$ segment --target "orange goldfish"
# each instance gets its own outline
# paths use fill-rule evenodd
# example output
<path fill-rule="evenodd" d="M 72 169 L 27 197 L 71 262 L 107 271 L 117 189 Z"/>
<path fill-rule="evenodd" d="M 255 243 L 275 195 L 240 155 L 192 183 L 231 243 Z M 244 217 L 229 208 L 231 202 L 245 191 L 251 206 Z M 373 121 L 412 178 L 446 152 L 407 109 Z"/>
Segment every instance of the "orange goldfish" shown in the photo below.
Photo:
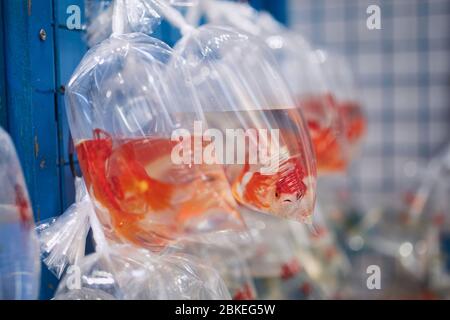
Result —
<path fill-rule="evenodd" d="M 345 152 L 344 140 L 340 139 L 340 135 L 344 135 L 342 128 L 342 121 L 339 116 L 335 99 L 331 94 L 327 94 L 319 96 L 313 96 L 306 99 L 301 99 L 299 106 L 302 110 L 306 118 L 309 131 L 316 156 L 318 169 L 319 173 L 342 171 L 346 170 L 347 164 Z"/>
<path fill-rule="evenodd" d="M 107 212 L 109 216 L 99 215 L 101 221 L 106 224 L 111 223 L 114 230 L 129 241 L 150 246 L 164 245 L 168 240 L 194 228 L 213 228 L 215 223 L 237 223 L 233 226 L 240 226 L 241 221 L 223 171 L 221 166 L 185 165 L 173 165 L 169 155 L 177 142 L 161 138 L 141 138 L 113 141 L 109 135 L 100 130 L 96 130 L 94 139 L 80 142 L 76 147 L 81 167 L 89 190 L 100 212 Z M 210 219 L 204 219 L 207 214 Z"/>
<path fill-rule="evenodd" d="M 342 147 L 336 135 L 336 134 L 332 128 L 321 128 L 315 123 L 311 121 L 308 121 L 308 126 L 317 159 L 317 168 L 320 173 L 342 171 L 346 170 L 347 164 Z"/>
<path fill-rule="evenodd" d="M 348 141 L 353 144 L 358 143 L 365 133 L 367 129 L 367 125 L 366 120 L 362 112 L 361 107 L 358 103 L 349 101 L 344 101 L 339 104 L 339 111 L 343 120 L 345 127 L 345 131 Z"/>
<path fill-rule="evenodd" d="M 238 202 L 251 208 L 264 212 L 287 218 L 293 218 L 298 220 L 307 222 L 313 208 L 314 202 L 313 187 L 314 179 L 306 175 L 299 157 L 293 157 L 280 163 L 280 169 L 275 174 L 263 175 L 253 165 L 245 164 L 240 174 L 232 186 L 232 191 L 235 198 Z"/>

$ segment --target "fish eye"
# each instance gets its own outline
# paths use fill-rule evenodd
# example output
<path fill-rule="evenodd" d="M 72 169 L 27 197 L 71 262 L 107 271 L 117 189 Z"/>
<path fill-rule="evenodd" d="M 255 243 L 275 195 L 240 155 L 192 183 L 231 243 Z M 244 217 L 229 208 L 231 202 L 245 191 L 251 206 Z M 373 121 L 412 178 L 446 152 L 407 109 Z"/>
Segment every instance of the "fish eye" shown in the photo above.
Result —
<path fill-rule="evenodd" d="M 278 198 L 281 196 L 279 194 L 276 190 L 275 195 L 275 197 Z"/>

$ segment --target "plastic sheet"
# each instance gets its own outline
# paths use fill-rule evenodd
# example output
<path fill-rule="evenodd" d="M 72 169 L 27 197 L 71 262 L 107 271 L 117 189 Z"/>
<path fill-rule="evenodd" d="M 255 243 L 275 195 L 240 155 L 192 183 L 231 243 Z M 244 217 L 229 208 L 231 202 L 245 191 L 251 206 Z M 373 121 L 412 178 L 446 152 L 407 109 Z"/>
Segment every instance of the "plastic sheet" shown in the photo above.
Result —
<path fill-rule="evenodd" d="M 315 161 L 308 132 L 301 113 L 295 108 L 295 104 L 272 56 L 256 38 L 231 28 L 206 25 L 189 32 L 177 43 L 174 49 L 176 55 L 183 58 L 187 72 L 185 80 L 194 87 L 200 105 L 203 110 L 208 128 L 212 129 L 214 141 L 224 141 L 223 145 L 215 143 L 215 154 L 217 160 L 225 164 L 227 175 L 233 189 L 233 194 L 239 203 L 251 209 L 285 218 L 309 222 L 314 207 L 315 199 L 316 174 Z M 176 69 L 172 64 L 171 68 Z"/>
<path fill-rule="evenodd" d="M 0 126 L 0 239 L 1 243 L 0 250 L 0 299 L 18 299 L 37 299 L 39 290 L 40 280 L 39 246 L 34 229 L 33 215 L 27 190 L 18 158 L 13 144 L 7 133 Z"/>

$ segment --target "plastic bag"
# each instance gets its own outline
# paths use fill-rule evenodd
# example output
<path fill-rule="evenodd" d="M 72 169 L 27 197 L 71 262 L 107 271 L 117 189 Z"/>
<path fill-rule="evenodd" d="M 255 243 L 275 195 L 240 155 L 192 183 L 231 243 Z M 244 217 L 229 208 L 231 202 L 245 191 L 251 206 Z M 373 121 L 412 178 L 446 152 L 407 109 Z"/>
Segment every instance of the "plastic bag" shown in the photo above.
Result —
<path fill-rule="evenodd" d="M 113 6 L 111 5 L 112 1 L 85 0 L 86 28 L 85 40 L 90 48 L 96 45 L 106 39 L 111 35 L 112 31 L 112 20 Z"/>
<path fill-rule="evenodd" d="M 444 149 L 430 160 L 424 171 L 420 173 L 419 178 L 420 178 L 419 185 L 415 191 L 414 189 L 414 196 L 410 204 L 408 211 L 410 218 L 417 221 L 420 220 L 424 220 L 421 222 L 431 221 L 436 222 L 436 225 L 444 226 L 445 222 L 449 222 L 450 203 L 447 195 L 450 188 L 448 181 L 450 170 L 450 147 L 448 144 Z"/>
<path fill-rule="evenodd" d="M 310 139 L 301 113 L 295 108 L 295 104 L 287 87 L 278 71 L 271 55 L 258 40 L 249 35 L 230 28 L 206 25 L 187 33 L 175 46 L 174 51 L 186 61 L 184 66 L 187 71 L 186 81 L 193 86 L 207 123 L 211 139 L 215 141 L 214 150 L 215 161 L 225 164 L 227 175 L 233 189 L 233 194 L 239 203 L 251 209 L 285 218 L 306 221 L 310 219 L 315 204 L 316 167 Z"/>
<path fill-rule="evenodd" d="M 98 216 L 109 239 L 126 241 L 157 250 L 179 236 L 193 233 L 243 229 L 244 225 L 238 212 L 222 165 L 196 163 L 196 152 L 190 150 L 182 153 L 181 162 L 179 150 L 203 142 L 195 130 L 197 122 L 203 120 L 203 114 L 197 105 L 191 88 L 182 79 L 182 69 L 175 72 L 167 70 L 167 62 L 182 64 L 172 57 L 172 50 L 163 42 L 140 33 L 127 34 L 115 34 L 88 52 L 76 70 L 67 88 L 66 95 L 67 113 L 81 168 L 90 194 L 94 202 Z M 181 140 L 174 139 L 173 136 L 181 136 Z"/>
<path fill-rule="evenodd" d="M 261 215 L 257 215 L 251 212 L 247 212 L 244 216 L 255 242 L 253 255 L 248 258 L 248 261 L 252 275 L 254 279 L 258 297 L 262 299 L 302 299 L 323 298 L 323 293 L 313 278 L 311 272 L 316 271 L 306 267 L 305 263 L 309 263 L 306 256 L 302 253 L 308 253 L 307 248 L 298 246 L 290 229 L 290 221 L 281 220 L 273 217 Z M 302 230 L 297 228 L 296 233 L 302 233 Z M 307 236 L 308 231 L 304 230 L 303 234 Z M 300 227 L 304 227 L 305 225 L 297 223 Z"/>
<path fill-rule="evenodd" d="M 112 245 L 84 258 L 73 272 L 67 273 L 60 283 L 55 296 L 56 300 L 108 299 L 131 300 L 185 300 L 189 299 L 196 300 L 231 299 L 229 293 L 221 278 L 215 270 L 200 263 L 192 256 L 177 254 L 154 254 L 149 251 L 128 245 Z"/>
<path fill-rule="evenodd" d="M 367 130 L 367 121 L 358 94 L 352 71 L 348 63 L 341 57 L 327 53 L 319 49 L 318 53 L 321 57 L 322 67 L 330 84 L 332 90 L 335 94 L 335 103 L 342 121 L 345 135 L 350 147 L 350 155 L 354 156 L 361 144 L 363 138 Z"/>
<path fill-rule="evenodd" d="M 118 22 L 120 23 L 117 30 L 121 34 L 127 33 L 140 32 L 148 35 L 152 34 L 161 22 L 161 17 L 164 16 L 169 19 L 173 19 L 178 20 L 182 19 L 181 14 L 175 10 L 171 10 L 171 6 L 180 7 L 186 7 L 197 6 L 199 0 L 110 0 L 108 1 L 86 0 L 87 24 L 86 40 L 89 46 L 91 47 L 107 39 L 113 32 L 113 28 L 112 24 Z M 121 16 L 120 20 L 113 19 L 115 7 Z"/>
<path fill-rule="evenodd" d="M 39 246 L 34 229 L 34 223 L 32 210 L 28 196 L 27 190 L 18 158 L 13 144 L 7 133 L 0 126 L 0 242 L 0 300 L 25 299 L 37 299 L 39 290 L 40 280 Z"/>
<path fill-rule="evenodd" d="M 177 7 L 187 7 L 198 6 L 200 1 L 201 0 L 167 0 L 170 5 Z"/>
<path fill-rule="evenodd" d="M 92 47 L 109 38 L 113 31 L 113 12 L 116 5 L 118 10 L 123 15 L 121 18 L 121 33 L 127 33 L 140 32 L 150 35 L 161 22 L 161 16 L 157 0 L 115 0 L 108 1 L 86 0 L 87 24 L 86 40 L 89 46 Z"/>
<path fill-rule="evenodd" d="M 52 300 L 117 300 L 115 297 L 99 289 L 81 288 L 83 289 L 76 289 L 70 290 L 66 292 L 57 294 Z"/>
<path fill-rule="evenodd" d="M 211 102 L 211 97 L 204 97 L 200 99 L 201 106 L 206 115 L 205 127 L 222 130 L 251 129 L 267 130 L 273 128 L 277 130 L 283 126 L 282 138 L 283 142 L 281 147 L 277 144 L 267 139 L 258 145 L 271 144 L 269 147 L 285 149 L 285 145 L 292 145 L 290 152 L 282 149 L 277 158 L 281 158 L 281 166 L 276 165 L 276 174 L 270 174 L 265 177 L 259 176 L 260 168 L 247 165 L 241 171 L 235 166 L 231 171 L 231 179 L 235 186 L 234 193 L 237 198 L 243 202 L 261 210 L 269 207 L 269 212 L 301 220 L 307 220 L 314 204 L 315 169 L 309 144 L 309 138 L 304 130 L 301 115 L 295 111 L 294 104 L 280 76 L 267 57 L 267 53 L 260 49 L 260 44 L 249 40 L 245 36 L 233 31 L 227 35 L 228 31 L 206 27 L 194 31 L 183 20 L 179 13 L 169 8 L 159 1 L 155 1 L 154 5 L 163 11 L 164 16 L 181 29 L 182 34 L 186 35 L 177 48 L 182 47 L 190 41 L 195 44 L 197 35 L 204 43 L 199 46 L 207 45 L 208 41 L 218 39 L 222 34 L 229 39 L 207 59 L 211 62 L 225 52 L 229 51 L 226 60 L 216 64 L 218 70 L 213 74 L 224 73 L 225 78 L 215 86 L 223 92 L 218 94 L 219 103 L 225 103 L 225 107 L 214 110 L 209 106 L 207 110 L 203 104 Z M 239 56 L 246 52 L 246 47 L 258 55 L 257 63 L 247 63 L 247 69 L 236 74 L 236 70 L 230 70 L 229 65 L 235 59 L 240 62 L 244 61 Z M 254 188 L 241 187 L 241 177 L 252 181 L 249 176 L 255 173 L 253 181 L 257 188 L 261 184 L 270 184 L 270 191 L 264 187 L 267 194 L 263 196 L 257 195 Z M 189 59 L 184 66 L 189 68 L 188 73 L 196 74 L 201 65 L 194 66 Z M 186 80 L 200 92 L 203 89 L 197 86 L 199 78 L 191 79 L 189 74 Z M 232 46 L 237 44 L 244 46 L 240 52 L 230 50 Z M 227 115 L 224 122 L 217 114 Z M 260 84 L 255 78 L 267 80 Z M 200 54 L 203 48 L 196 47 L 192 50 L 198 50 Z M 264 112 L 273 114 L 263 114 L 261 108 L 269 109 Z M 246 83 L 251 83 L 249 87 L 245 87 Z M 257 113 L 260 119 L 255 119 Z M 239 120 L 245 114 L 247 119 L 243 118 Z M 261 139 L 261 134 L 255 140 Z M 250 189 L 248 192 L 240 189 Z M 207 71 L 206 67 L 200 71 Z M 205 95 L 212 95 L 210 91 Z M 249 201 L 250 197 L 256 201 Z M 190 53 L 184 52 L 182 56 Z M 205 73 L 200 73 L 201 78 Z M 237 88 L 242 85 L 242 89 Z"/>
<path fill-rule="evenodd" d="M 59 280 L 67 266 L 77 264 L 80 259 L 84 257 L 86 242 L 86 238 L 90 228 L 89 219 L 89 213 L 92 209 L 92 204 L 83 181 L 81 178 L 77 178 L 75 182 L 76 198 L 76 202 L 65 211 L 61 216 L 44 221 L 39 224 L 36 229 L 37 230 L 41 246 L 41 256 L 48 269 L 54 273 Z"/>
<path fill-rule="evenodd" d="M 199 94 L 201 109 L 206 113 L 204 127 L 221 130 L 221 135 L 228 130 L 236 131 L 244 129 L 246 134 L 251 130 L 259 131 L 249 139 L 254 148 L 262 147 L 260 152 L 246 153 L 241 151 L 241 159 L 235 159 L 241 165 L 227 166 L 227 172 L 233 187 L 233 193 L 238 201 L 254 209 L 307 222 L 314 206 L 315 196 L 315 165 L 309 139 L 300 113 L 296 111 L 294 103 L 269 54 L 263 50 L 257 41 L 235 31 L 211 27 L 202 27 L 198 31 L 186 24 L 180 14 L 159 1 L 154 1 L 155 5 L 162 10 L 165 18 L 178 27 L 185 36 L 177 46 L 178 54 L 187 59 L 183 67 L 188 69 L 186 79 L 188 86 L 193 85 Z M 258 133 L 272 129 L 276 130 L 277 137 L 281 136 L 281 143 L 276 143 L 276 139 L 270 139 Z M 261 168 L 261 163 L 253 160 L 257 154 L 264 154 L 267 149 L 271 150 L 265 156 L 268 168 Z M 174 73 L 183 73 L 176 70 L 180 64 L 176 61 Z M 256 59 L 250 59 L 247 52 L 252 52 Z M 236 64 L 242 64 L 245 68 L 236 68 Z M 215 42 L 219 45 L 214 48 L 210 45 Z M 210 106 L 211 102 L 222 106 Z M 206 137 L 209 142 L 215 137 Z M 212 65 L 212 69 L 208 69 L 207 64 Z M 213 162 L 218 159 L 209 159 Z M 223 141 L 219 146 L 224 146 Z"/>
<path fill-rule="evenodd" d="M 54 299 L 59 300 L 95 300 L 132 299 L 230 299 L 229 293 L 220 276 L 216 271 L 200 263 L 195 257 L 180 253 L 169 253 L 169 249 L 158 254 L 127 244 L 109 244 L 95 213 L 93 205 L 88 194 L 83 193 L 84 185 L 82 181 L 77 180 L 77 202 L 58 220 L 53 224 L 49 226 L 44 225 L 40 233 L 42 246 L 48 255 L 45 261 L 49 267 L 61 273 L 68 266 L 67 270 L 60 283 Z M 95 245 L 95 253 L 84 256 L 85 244 L 87 233 L 91 227 Z"/>
<path fill-rule="evenodd" d="M 344 291 L 343 289 L 346 277 L 351 273 L 351 265 L 348 257 L 337 238 L 335 232 L 331 227 L 328 218 L 321 209 L 321 206 L 317 205 L 314 217 L 314 231 L 307 234 L 309 241 L 308 253 L 311 263 L 305 263 L 305 267 L 309 269 L 310 273 L 315 281 L 321 288 L 325 295 L 329 298 L 338 298 Z M 294 235 L 300 226 L 291 225 Z M 305 261 L 308 259 L 305 257 Z"/>
<path fill-rule="evenodd" d="M 203 8 L 207 16 L 213 23 L 229 25 L 243 30 L 249 33 L 262 38 L 271 50 L 275 57 L 281 72 L 294 95 L 298 107 L 302 110 L 308 126 L 317 159 L 317 166 L 319 174 L 342 171 L 346 169 L 349 158 L 347 140 L 344 134 L 343 125 L 334 101 L 333 94 L 320 65 L 319 57 L 316 53 L 301 35 L 288 29 L 275 20 L 271 15 L 265 12 L 258 12 L 249 5 L 244 3 L 235 3 L 227 1 L 204 1 Z"/>
<path fill-rule="evenodd" d="M 246 259 L 246 253 L 242 251 L 242 247 L 238 247 L 234 245 L 230 245 L 232 242 L 225 238 L 214 237 L 214 240 L 210 237 L 204 238 L 197 238 L 182 239 L 168 249 L 172 252 L 185 253 L 197 257 L 202 263 L 211 267 L 219 273 L 230 293 L 233 300 L 252 300 L 256 298 L 256 293 L 254 285 Z"/>
<path fill-rule="evenodd" d="M 391 217 L 386 217 L 387 223 L 380 223 L 378 237 L 383 236 L 390 241 L 385 243 L 385 247 L 390 244 L 391 251 L 379 246 L 392 256 L 397 252 L 397 257 L 405 267 L 416 276 L 427 279 L 431 290 L 441 292 L 450 291 L 450 252 L 449 248 L 450 230 L 450 146 L 448 145 L 430 159 L 423 170 L 420 169 L 412 191 L 406 198 L 406 212 L 401 213 L 396 224 L 401 226 L 401 230 L 396 230 L 394 226 L 389 226 L 393 223 Z"/>

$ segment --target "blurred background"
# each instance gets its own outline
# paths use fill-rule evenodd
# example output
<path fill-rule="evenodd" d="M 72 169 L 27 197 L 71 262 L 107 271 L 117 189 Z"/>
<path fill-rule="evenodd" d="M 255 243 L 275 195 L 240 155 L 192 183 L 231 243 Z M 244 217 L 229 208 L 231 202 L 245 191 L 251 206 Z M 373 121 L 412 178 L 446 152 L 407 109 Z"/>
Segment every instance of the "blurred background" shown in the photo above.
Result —
<path fill-rule="evenodd" d="M 450 0 L 385 0 L 381 1 L 371 0 L 354 1 L 350 0 L 289 0 L 288 5 L 288 20 L 290 25 L 301 33 L 316 46 L 345 55 L 354 71 L 369 121 L 368 132 L 362 153 L 358 161 L 353 163 L 346 185 L 353 194 L 353 199 L 366 210 L 388 201 L 393 201 L 418 183 L 418 175 L 430 158 L 438 153 L 448 143 L 450 135 L 450 105 L 449 96 L 450 74 Z M 367 16 L 366 9 L 371 5 L 378 5 L 381 10 L 381 30 L 369 30 L 366 25 Z"/>

